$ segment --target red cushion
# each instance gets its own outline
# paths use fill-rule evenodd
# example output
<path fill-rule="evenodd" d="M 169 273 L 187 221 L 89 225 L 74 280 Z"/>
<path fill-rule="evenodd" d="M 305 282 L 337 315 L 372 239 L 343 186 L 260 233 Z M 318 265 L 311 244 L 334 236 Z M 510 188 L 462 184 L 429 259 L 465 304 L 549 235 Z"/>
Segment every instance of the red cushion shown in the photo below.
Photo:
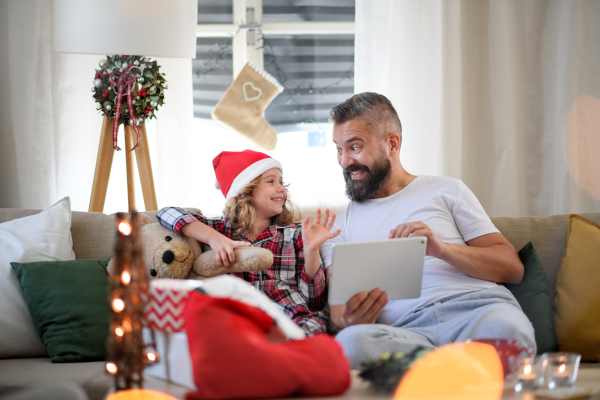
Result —
<path fill-rule="evenodd" d="M 213 297 L 194 291 L 187 301 L 184 312 L 185 324 L 193 367 L 194 382 L 199 390 L 187 393 L 186 400 L 207 399 L 229 399 L 283 397 L 294 395 L 317 396 L 337 395 L 346 391 L 350 384 L 350 367 L 340 345 L 328 334 L 320 334 L 304 339 L 277 343 L 269 341 L 267 335 L 275 325 L 273 319 L 261 310 L 236 300 Z"/>

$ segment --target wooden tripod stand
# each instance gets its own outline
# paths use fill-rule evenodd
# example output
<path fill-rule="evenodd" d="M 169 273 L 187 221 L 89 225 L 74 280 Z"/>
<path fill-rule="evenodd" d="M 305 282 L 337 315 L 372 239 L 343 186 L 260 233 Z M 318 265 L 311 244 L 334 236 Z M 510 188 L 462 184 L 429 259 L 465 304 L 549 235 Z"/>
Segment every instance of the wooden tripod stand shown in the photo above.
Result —
<path fill-rule="evenodd" d="M 113 124 L 105 114 L 103 121 L 96 165 L 89 209 L 90 212 L 103 212 L 106 197 L 109 178 L 114 154 L 112 133 L 113 131 Z M 148 145 L 145 124 L 138 127 L 141 138 L 139 147 L 135 151 L 138 169 L 146 211 L 158 210 Z M 135 132 L 131 126 L 125 124 L 125 144 L 128 202 L 129 212 L 135 211 L 135 202 L 133 164 L 133 153 L 129 151 L 133 148 Z"/>

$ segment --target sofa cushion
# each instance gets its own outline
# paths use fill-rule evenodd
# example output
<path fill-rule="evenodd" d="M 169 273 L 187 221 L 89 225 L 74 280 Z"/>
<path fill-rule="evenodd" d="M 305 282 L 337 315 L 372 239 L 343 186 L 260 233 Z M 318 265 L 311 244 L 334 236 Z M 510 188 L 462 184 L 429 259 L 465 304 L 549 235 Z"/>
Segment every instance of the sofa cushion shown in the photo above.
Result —
<path fill-rule="evenodd" d="M 81 260 L 23 263 L 12 263 L 21 287 L 34 324 L 53 362 L 99 361 L 105 359 L 106 352 L 105 345 L 109 328 L 110 310 L 108 298 L 109 284 L 106 269 L 109 260 Z"/>
<path fill-rule="evenodd" d="M 567 239 L 568 223 L 569 215 L 554 215 L 546 217 L 491 217 L 492 221 L 495 225 L 512 245 L 517 249 L 521 249 L 524 245 L 531 241 L 535 247 L 544 270 L 546 274 L 548 286 L 547 292 L 551 295 L 554 293 L 556 277 L 566 243 Z M 600 213 L 591 213 L 589 214 L 581 214 L 585 217 L 600 223 Z"/>
<path fill-rule="evenodd" d="M 67 197 L 38 214 L 16 219 L 0 224 L 0 327 L 0 358 L 14 357 L 21 356 L 25 357 L 46 356 L 47 351 L 39 337 L 30 315 L 17 278 L 10 264 L 12 262 L 26 262 L 56 260 L 71 260 L 75 258 L 71 233 L 71 212 L 70 201 Z"/>
<path fill-rule="evenodd" d="M 558 272 L 556 290 L 553 297 L 554 314 L 559 350 L 580 353 L 583 361 L 600 361 L 600 224 L 578 215 L 573 214 L 569 217 L 568 240 Z"/>
<path fill-rule="evenodd" d="M 517 253 L 524 266 L 524 275 L 520 284 L 504 284 L 512 293 L 531 322 L 534 328 L 538 355 L 547 352 L 556 351 L 557 345 L 552 316 L 552 299 L 546 290 L 547 288 L 547 279 L 539 259 L 535 248 L 530 241 Z"/>

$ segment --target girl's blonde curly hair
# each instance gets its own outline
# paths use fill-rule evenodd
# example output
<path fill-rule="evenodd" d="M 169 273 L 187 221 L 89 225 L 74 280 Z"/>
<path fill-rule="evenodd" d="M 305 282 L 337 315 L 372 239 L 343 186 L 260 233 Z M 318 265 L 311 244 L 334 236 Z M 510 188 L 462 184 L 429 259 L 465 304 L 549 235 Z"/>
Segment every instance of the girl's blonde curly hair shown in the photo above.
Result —
<path fill-rule="evenodd" d="M 235 197 L 229 199 L 226 203 L 223 212 L 224 216 L 228 219 L 232 226 L 233 230 L 233 238 L 239 238 L 245 234 L 251 234 L 256 216 L 256 211 L 252 201 L 252 195 L 254 190 L 260 181 L 260 175 L 250 183 Z M 285 226 L 299 221 L 299 212 L 295 204 L 290 200 L 288 191 L 286 186 L 285 191 L 285 199 L 282 213 L 271 218 L 271 224 L 279 226 Z"/>

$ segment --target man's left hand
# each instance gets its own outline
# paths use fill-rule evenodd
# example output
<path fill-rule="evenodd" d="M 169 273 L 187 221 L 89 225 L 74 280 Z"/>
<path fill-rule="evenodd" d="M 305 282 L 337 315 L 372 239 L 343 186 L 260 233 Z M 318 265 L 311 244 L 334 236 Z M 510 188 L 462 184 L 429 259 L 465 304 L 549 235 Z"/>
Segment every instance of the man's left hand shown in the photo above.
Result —
<path fill-rule="evenodd" d="M 398 225 L 398 226 L 390 231 L 388 238 L 424 237 L 427 237 L 427 246 L 426 255 L 438 258 L 442 258 L 445 248 L 445 243 L 432 231 L 430 227 L 421 221 L 417 221 Z"/>

